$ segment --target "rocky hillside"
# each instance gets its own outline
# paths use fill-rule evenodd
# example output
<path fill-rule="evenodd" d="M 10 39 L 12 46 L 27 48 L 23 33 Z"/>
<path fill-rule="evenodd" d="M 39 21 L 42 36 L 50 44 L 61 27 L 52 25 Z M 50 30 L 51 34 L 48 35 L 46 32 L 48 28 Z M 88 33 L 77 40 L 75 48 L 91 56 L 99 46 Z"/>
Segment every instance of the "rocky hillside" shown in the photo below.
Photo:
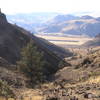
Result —
<path fill-rule="evenodd" d="M 57 64 L 58 64 L 61 59 L 62 58 L 57 57 L 54 52 L 47 47 L 49 47 L 49 43 L 48 45 L 47 42 L 45 46 L 45 42 L 42 40 L 34 36 L 27 31 L 15 25 L 13 25 L 7 22 L 6 17 L 2 12 L 0 15 L 1 15 L 0 24 L 0 56 L 7 60 L 7 61 L 11 63 L 15 63 L 18 59 L 19 61 L 20 55 L 20 49 L 26 45 L 32 38 L 33 40 L 41 51 L 44 51 L 45 57 L 49 62 L 50 60 L 51 65 L 52 63 L 56 65 Z M 64 53 L 64 50 L 59 50 L 62 52 L 63 51 Z M 56 47 L 55 45 L 54 48 L 56 48 Z M 57 47 L 58 48 L 60 49 L 60 47 Z"/>
<path fill-rule="evenodd" d="M 55 73 L 59 68 L 58 66 L 60 62 L 61 61 L 62 61 L 64 56 L 62 57 L 56 55 L 61 53 L 63 53 L 67 56 L 68 53 L 61 48 L 54 45 L 52 45 L 48 42 L 42 39 L 36 37 L 29 32 L 22 28 L 17 26 L 18 25 L 13 25 L 8 22 L 6 18 L 6 15 L 0 12 L 0 87 L 0 95 L 12 97 L 10 96 L 14 96 L 14 94 L 16 94 L 17 89 L 26 88 L 28 84 L 29 80 L 22 74 L 17 70 L 16 62 L 19 60 L 20 60 L 20 53 L 21 49 L 25 46 L 32 40 L 37 47 L 39 52 L 43 52 L 44 54 L 43 58 L 44 58 L 47 63 L 48 61 L 49 67 L 48 69 L 46 69 L 47 73 L 49 72 L 51 74 Z M 66 62 L 66 64 L 70 65 L 70 64 Z M 49 47 L 52 46 L 52 48 Z"/>
<path fill-rule="evenodd" d="M 42 90 L 44 94 L 48 99 L 46 100 L 53 100 L 51 99 L 58 100 L 89 100 L 87 99 L 92 100 L 99 100 L 100 98 L 100 90 L 99 92 L 100 84 L 100 49 L 96 50 L 93 51 L 95 52 L 89 52 L 87 56 L 83 57 L 82 56 L 80 61 L 79 62 L 80 57 L 73 57 L 69 59 L 71 62 L 78 62 L 76 66 L 74 63 L 72 65 L 72 67 L 66 67 L 58 71 L 55 75 L 55 81 L 52 81 L 54 82 L 48 84 L 44 84 L 42 87 Z"/>
<path fill-rule="evenodd" d="M 15 25 L 13 25 L 7 22 L 6 17 L 3 13 L 0 13 L 1 17 L 0 22 L 0 96 L 12 97 L 16 97 L 18 98 L 23 96 L 24 97 L 26 96 L 30 98 L 30 97 L 39 98 L 39 100 L 67 100 L 65 99 L 72 100 L 89 100 L 87 99 L 94 100 L 100 100 L 100 48 L 93 48 L 89 50 L 88 48 L 76 48 L 72 48 L 72 52 L 75 54 L 71 57 L 66 58 L 66 67 L 59 69 L 58 65 L 61 60 L 62 62 L 62 57 L 60 57 L 61 55 L 64 57 L 65 53 L 67 57 L 67 51 L 66 53 L 63 49 L 49 43 L 45 40 L 36 37 L 31 34 L 27 31 Z M 25 75 L 18 70 L 16 64 L 16 60 L 17 62 L 20 58 L 20 51 L 22 47 L 26 46 L 26 44 L 31 40 L 33 40 L 38 49 L 36 50 L 43 52 L 44 52 L 44 59 L 50 64 L 49 67 L 46 71 L 49 72 L 53 71 L 53 74 L 50 73 L 51 77 L 52 76 L 50 81 L 40 85 L 40 86 L 34 88 L 34 89 L 30 87 L 29 82 L 29 78 L 25 77 Z M 94 39 L 99 40 L 99 35 Z M 76 49 L 78 49 L 80 52 L 75 52 Z M 88 17 L 85 17 L 85 19 L 89 18 L 90 19 L 89 15 Z M 88 53 L 87 51 L 85 55 L 85 52 L 86 49 L 87 49 Z M 61 54 L 58 57 L 57 54 Z M 81 51 L 81 49 L 84 51 L 82 52 Z M 80 53 L 82 53 L 83 54 L 78 54 Z"/>

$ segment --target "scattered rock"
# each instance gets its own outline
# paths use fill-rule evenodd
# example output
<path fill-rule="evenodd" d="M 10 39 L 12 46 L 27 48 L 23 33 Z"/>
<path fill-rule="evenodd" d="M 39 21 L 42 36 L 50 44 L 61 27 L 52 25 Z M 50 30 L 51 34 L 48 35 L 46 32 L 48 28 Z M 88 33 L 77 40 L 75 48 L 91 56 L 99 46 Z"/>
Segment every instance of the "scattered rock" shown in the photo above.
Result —
<path fill-rule="evenodd" d="M 84 98 L 90 99 L 94 97 L 95 96 L 91 93 L 85 93 L 84 96 Z"/>
<path fill-rule="evenodd" d="M 71 100 L 77 100 L 79 99 L 75 96 L 71 98 L 69 99 Z"/>

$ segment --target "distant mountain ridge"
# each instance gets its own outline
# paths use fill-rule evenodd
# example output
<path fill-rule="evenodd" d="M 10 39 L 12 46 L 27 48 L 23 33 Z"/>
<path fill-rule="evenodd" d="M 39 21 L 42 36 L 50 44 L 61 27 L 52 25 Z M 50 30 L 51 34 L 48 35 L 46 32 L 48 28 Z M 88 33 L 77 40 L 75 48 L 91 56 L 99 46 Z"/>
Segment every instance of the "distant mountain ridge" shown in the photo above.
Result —
<path fill-rule="evenodd" d="M 99 33 L 100 33 L 100 22 L 99 17 L 97 18 L 95 18 L 91 16 L 87 15 L 79 17 L 70 15 L 59 15 L 57 16 L 53 19 L 49 21 L 48 21 L 46 25 L 42 26 L 39 28 L 39 32 L 46 33 L 60 33 L 74 35 L 85 35 L 94 37 L 95 36 Z"/>
<path fill-rule="evenodd" d="M 23 14 L 7 15 L 7 19 L 12 23 L 14 23 L 28 30 L 33 33 L 48 33 L 46 34 L 51 33 L 60 33 L 74 35 L 85 35 L 89 36 L 94 37 L 99 33 L 100 33 L 100 17 L 98 17 L 96 18 L 88 15 L 80 16 L 76 16 L 68 14 L 62 15 L 64 14 L 52 13 L 44 13 L 40 12 L 42 13 L 37 13 Z"/>
<path fill-rule="evenodd" d="M 48 21 L 48 25 L 49 23 L 52 24 L 57 24 L 62 23 L 66 21 L 78 19 L 79 17 L 78 16 L 68 15 L 57 15 L 57 16 L 53 18 L 53 19 Z"/>
<path fill-rule="evenodd" d="M 41 25 L 41 23 L 47 22 L 46 21 L 51 19 L 59 13 L 53 12 L 49 12 L 51 13 L 45 12 L 35 12 L 33 13 L 23 13 L 19 14 L 21 13 L 17 14 L 7 15 L 7 18 L 9 22 L 15 24 L 13 23 L 17 24 L 17 25 L 22 27 L 34 33 L 36 32 L 34 28 L 35 28 Z"/>

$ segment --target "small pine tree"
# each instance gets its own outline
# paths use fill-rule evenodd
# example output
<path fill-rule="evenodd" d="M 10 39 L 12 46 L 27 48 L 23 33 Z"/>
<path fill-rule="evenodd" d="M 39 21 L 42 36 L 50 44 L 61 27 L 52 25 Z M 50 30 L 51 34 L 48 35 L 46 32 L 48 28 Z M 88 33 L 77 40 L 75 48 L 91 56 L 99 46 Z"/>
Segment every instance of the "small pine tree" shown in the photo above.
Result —
<path fill-rule="evenodd" d="M 34 84 L 34 85 L 39 83 L 43 81 L 44 80 L 43 69 L 43 68 L 45 64 L 45 60 L 43 58 L 43 53 L 38 51 L 37 47 L 36 46 L 33 42 L 34 41 L 29 41 L 31 42 L 27 44 L 27 46 L 22 49 L 21 54 L 21 58 L 19 62 L 18 61 L 18 66 L 19 70 L 23 72 L 27 77 L 31 79 L 32 84 Z"/>

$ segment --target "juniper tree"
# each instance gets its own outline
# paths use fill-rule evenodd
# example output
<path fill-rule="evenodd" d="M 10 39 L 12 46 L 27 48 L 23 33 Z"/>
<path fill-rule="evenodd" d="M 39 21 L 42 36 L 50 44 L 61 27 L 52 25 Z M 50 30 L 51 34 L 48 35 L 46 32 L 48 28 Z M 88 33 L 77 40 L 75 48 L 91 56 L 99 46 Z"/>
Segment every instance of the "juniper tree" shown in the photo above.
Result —
<path fill-rule="evenodd" d="M 30 41 L 27 45 L 27 46 L 22 49 L 21 52 L 21 58 L 19 62 L 18 61 L 18 66 L 20 67 L 18 67 L 20 70 L 21 71 L 28 77 L 31 79 L 32 84 L 36 84 L 43 81 L 44 77 L 43 72 L 43 68 L 45 64 L 45 60 L 43 58 L 43 52 L 39 52 L 36 46 L 33 42 L 34 41 Z"/>

